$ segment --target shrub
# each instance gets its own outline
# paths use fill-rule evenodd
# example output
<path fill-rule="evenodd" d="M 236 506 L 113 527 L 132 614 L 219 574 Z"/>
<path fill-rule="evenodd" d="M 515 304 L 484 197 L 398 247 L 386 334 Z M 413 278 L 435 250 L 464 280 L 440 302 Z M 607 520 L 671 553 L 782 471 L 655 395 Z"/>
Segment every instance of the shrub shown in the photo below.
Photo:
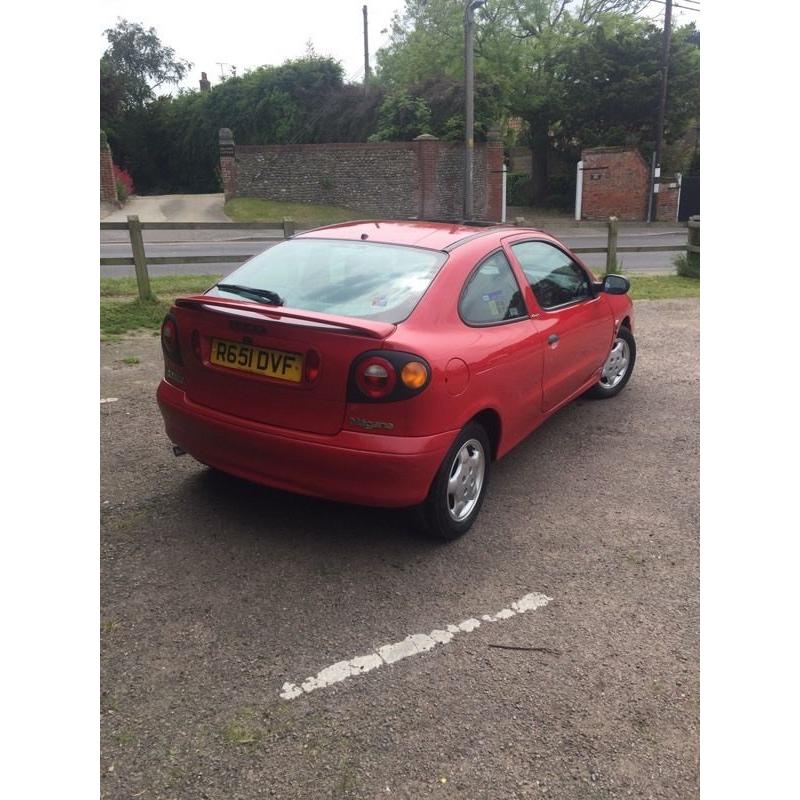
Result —
<path fill-rule="evenodd" d="M 508 172 L 506 177 L 507 181 L 506 188 L 506 193 L 507 205 L 512 206 L 527 206 L 529 199 L 529 176 L 525 173 Z"/>
<path fill-rule="evenodd" d="M 124 204 L 129 196 L 127 189 L 124 183 L 119 180 L 115 180 L 116 188 L 116 193 L 118 202 Z"/>
<path fill-rule="evenodd" d="M 114 164 L 113 169 L 115 181 L 117 185 L 117 190 L 118 198 L 122 201 L 135 192 L 135 188 L 132 176 L 128 172 L 128 171 Z M 120 184 L 124 192 L 125 197 L 119 197 L 120 193 Z"/>
<path fill-rule="evenodd" d="M 700 278 L 700 258 L 699 254 L 691 253 L 683 254 L 676 257 L 673 262 L 679 276 L 698 279 Z"/>

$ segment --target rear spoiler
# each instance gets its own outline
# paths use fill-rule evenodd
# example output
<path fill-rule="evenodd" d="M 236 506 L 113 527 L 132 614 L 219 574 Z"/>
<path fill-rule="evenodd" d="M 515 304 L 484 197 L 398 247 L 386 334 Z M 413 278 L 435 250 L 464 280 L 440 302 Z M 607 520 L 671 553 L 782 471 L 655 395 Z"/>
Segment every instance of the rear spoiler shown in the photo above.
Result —
<path fill-rule="evenodd" d="M 352 333 L 376 339 L 384 339 L 396 330 L 396 325 L 391 323 L 359 319 L 322 313 L 297 310 L 274 306 L 267 306 L 253 302 L 226 299 L 201 295 L 176 298 L 174 305 L 181 308 L 214 310 L 218 309 L 236 311 L 244 311 L 266 317 L 279 322 L 283 318 L 305 321 L 340 328 L 342 333 Z"/>

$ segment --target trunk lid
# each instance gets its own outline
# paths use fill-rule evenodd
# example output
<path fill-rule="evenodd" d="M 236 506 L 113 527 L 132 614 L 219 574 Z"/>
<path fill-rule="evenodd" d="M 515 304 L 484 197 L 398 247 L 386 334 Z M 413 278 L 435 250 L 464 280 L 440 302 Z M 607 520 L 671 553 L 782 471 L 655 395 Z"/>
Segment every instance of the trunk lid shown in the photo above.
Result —
<path fill-rule="evenodd" d="M 351 364 L 360 353 L 382 347 L 383 340 L 396 329 L 394 324 L 261 305 L 257 303 L 204 296 L 178 298 L 173 309 L 177 323 L 187 397 L 195 403 L 242 418 L 294 430 L 333 435 L 342 428 L 346 406 L 347 386 Z M 319 360 L 319 372 L 315 380 L 308 381 L 304 366 L 316 353 Z M 273 374 L 268 376 L 261 371 L 266 363 Z M 236 364 L 246 367 L 249 371 L 237 369 Z M 195 354 L 199 344 L 200 359 Z"/>

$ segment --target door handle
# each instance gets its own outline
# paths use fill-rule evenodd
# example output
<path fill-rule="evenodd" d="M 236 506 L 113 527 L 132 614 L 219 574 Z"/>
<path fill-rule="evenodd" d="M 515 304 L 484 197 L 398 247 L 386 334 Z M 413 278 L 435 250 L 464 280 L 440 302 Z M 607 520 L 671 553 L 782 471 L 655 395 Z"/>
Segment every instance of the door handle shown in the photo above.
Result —
<path fill-rule="evenodd" d="M 556 334 L 552 334 L 548 336 L 548 340 L 547 340 L 549 345 L 555 345 L 559 340 L 559 336 Z"/>

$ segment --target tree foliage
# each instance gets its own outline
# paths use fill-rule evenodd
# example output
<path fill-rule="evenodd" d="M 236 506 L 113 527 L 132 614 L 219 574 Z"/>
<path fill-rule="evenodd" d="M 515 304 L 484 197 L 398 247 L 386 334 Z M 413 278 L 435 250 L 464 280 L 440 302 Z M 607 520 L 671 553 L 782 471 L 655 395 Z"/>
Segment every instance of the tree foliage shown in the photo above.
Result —
<path fill-rule="evenodd" d="M 377 127 L 378 110 L 384 94 L 379 88 L 365 96 L 363 87 L 344 84 L 341 65 L 333 59 L 312 55 L 276 66 L 261 67 L 242 76 L 229 78 L 207 92 L 185 91 L 174 97 L 162 96 L 121 113 L 109 131 L 109 140 L 116 159 L 131 171 L 141 193 L 218 191 L 218 132 L 221 127 L 231 128 L 237 144 L 270 144 L 345 141 L 364 141 Z"/>
<path fill-rule="evenodd" d="M 475 56 L 476 92 L 476 128 L 484 129 L 513 115 L 524 120 L 533 158 L 532 201 L 542 203 L 548 191 L 548 163 L 555 153 L 573 162 L 582 146 L 629 143 L 651 148 L 659 95 L 662 30 L 637 16 L 649 0 L 493 0 L 476 11 Z M 389 45 L 378 53 L 378 79 L 394 92 L 403 93 L 410 99 L 422 97 L 434 108 L 420 87 L 447 80 L 463 88 L 463 0 L 406 0 L 403 11 L 393 19 Z M 699 112 L 699 36 L 691 24 L 673 31 L 665 141 L 677 139 Z M 450 127 L 455 132 L 458 117 L 463 130 L 463 100 L 455 92 Z M 492 102 L 481 105 L 478 99 L 489 86 Z"/>
<path fill-rule="evenodd" d="M 155 30 L 122 20 L 105 33 L 110 44 L 100 61 L 101 121 L 118 162 L 130 170 L 140 191 L 217 191 L 218 129 L 229 126 L 239 144 L 293 143 L 411 139 L 424 132 L 455 141 L 464 136 L 463 60 L 464 0 L 408 0 L 392 21 L 388 45 L 378 52 L 376 74 L 366 94 L 362 86 L 345 83 L 340 63 L 309 50 L 305 57 L 258 69 L 223 81 L 208 92 L 182 91 L 175 96 L 155 97 L 158 87 L 181 81 L 190 65 L 159 40 Z M 555 190 L 567 197 L 571 190 L 548 179 L 549 163 L 559 157 L 572 166 L 584 146 L 637 144 L 647 157 L 653 143 L 660 88 L 661 29 L 637 15 L 649 0 L 491 0 L 475 12 L 475 136 L 480 141 L 491 127 L 516 116 L 524 121 L 521 141 L 532 147 L 533 177 L 530 200 L 541 202 Z M 665 143 L 675 142 L 699 117 L 699 32 L 691 24 L 674 29 L 670 57 Z M 514 135 L 506 125 L 507 142 Z"/>
<path fill-rule="evenodd" d="M 193 64 L 176 56 L 175 51 L 161 42 L 154 28 L 145 29 L 140 23 L 133 23 L 120 18 L 115 26 L 104 31 L 109 44 L 100 61 L 101 85 L 101 118 L 134 108 L 141 108 L 155 97 L 155 90 L 165 84 L 178 84 Z"/>

